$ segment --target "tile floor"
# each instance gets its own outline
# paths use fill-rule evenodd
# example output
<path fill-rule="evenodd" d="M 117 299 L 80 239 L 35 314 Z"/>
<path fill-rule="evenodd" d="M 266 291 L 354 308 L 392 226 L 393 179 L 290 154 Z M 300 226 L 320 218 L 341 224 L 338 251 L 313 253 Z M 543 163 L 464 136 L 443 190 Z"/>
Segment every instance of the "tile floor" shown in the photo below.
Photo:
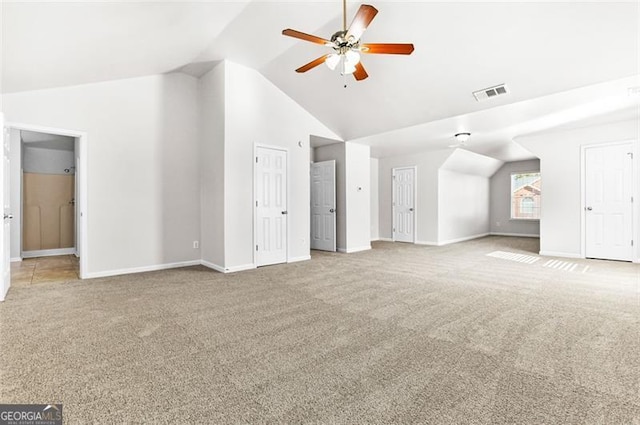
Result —
<path fill-rule="evenodd" d="M 11 262 L 11 282 L 12 286 L 26 286 L 34 284 L 70 281 L 78 279 L 79 259 L 74 255 L 56 256 L 32 258 L 27 258 L 20 262 Z"/>

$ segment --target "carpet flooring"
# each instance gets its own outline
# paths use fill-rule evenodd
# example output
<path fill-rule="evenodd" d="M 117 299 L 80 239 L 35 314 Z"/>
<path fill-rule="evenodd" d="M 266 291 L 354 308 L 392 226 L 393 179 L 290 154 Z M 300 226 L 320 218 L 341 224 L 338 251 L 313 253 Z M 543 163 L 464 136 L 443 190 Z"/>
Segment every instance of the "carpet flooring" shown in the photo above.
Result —
<path fill-rule="evenodd" d="M 198 267 L 107 278 L 11 288 L 6 301 L 0 304 L 0 403 L 64 403 L 65 423 L 176 423 L 457 424 L 640 424 L 640 265 L 596 260 L 562 260 L 578 266 L 551 267 L 547 257 L 535 262 L 538 240 L 525 238 L 489 237 L 441 248 L 377 242 L 371 251 L 349 254 L 313 252 L 311 261 L 268 267 L 227 275 Z M 524 255 L 527 262 L 510 260 L 509 254 Z"/>

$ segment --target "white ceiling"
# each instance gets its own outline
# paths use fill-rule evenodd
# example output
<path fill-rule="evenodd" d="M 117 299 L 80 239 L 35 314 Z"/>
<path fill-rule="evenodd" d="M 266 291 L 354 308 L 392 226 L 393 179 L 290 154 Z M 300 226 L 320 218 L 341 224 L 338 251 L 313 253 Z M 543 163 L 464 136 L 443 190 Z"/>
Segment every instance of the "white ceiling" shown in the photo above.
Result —
<path fill-rule="evenodd" d="M 368 1 L 380 11 L 363 37 L 364 42 L 414 42 L 415 50 L 411 56 L 365 55 L 362 61 L 371 77 L 357 84 L 350 76 L 344 89 L 342 77 L 322 66 L 300 75 L 293 70 L 327 51 L 325 47 L 282 36 L 281 30 L 288 27 L 328 38 L 341 27 L 341 1 L 297 1 L 254 1 L 32 2 L 3 2 L 2 7 L 2 91 L 11 92 L 110 80 L 179 70 L 199 77 L 224 58 L 249 66 L 259 71 L 342 138 L 371 145 L 373 156 L 387 156 L 443 148 L 450 144 L 452 133 L 470 130 L 469 150 L 503 160 L 524 159 L 532 155 L 510 141 L 516 136 L 594 119 L 602 121 L 637 118 L 640 96 L 627 96 L 627 88 L 639 84 L 640 16 L 638 1 L 540 2 L 490 2 Z M 484 102 L 476 102 L 470 92 L 505 82 L 510 94 Z M 349 3 L 349 22 L 360 3 Z"/>

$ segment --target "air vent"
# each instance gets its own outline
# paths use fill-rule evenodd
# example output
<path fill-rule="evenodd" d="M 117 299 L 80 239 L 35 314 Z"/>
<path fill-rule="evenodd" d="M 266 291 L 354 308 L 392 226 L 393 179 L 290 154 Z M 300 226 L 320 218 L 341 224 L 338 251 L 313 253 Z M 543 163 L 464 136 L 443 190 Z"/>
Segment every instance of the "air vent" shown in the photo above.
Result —
<path fill-rule="evenodd" d="M 491 87 L 474 92 L 473 94 L 477 101 L 482 101 L 501 95 L 507 94 L 508 93 L 505 83 L 500 85 Z"/>

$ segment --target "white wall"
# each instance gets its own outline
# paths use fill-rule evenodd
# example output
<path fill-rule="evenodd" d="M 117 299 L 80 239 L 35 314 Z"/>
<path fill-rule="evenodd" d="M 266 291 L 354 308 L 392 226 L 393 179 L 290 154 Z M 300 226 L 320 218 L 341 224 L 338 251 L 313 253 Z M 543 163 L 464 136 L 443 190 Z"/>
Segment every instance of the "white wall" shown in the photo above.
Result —
<path fill-rule="evenodd" d="M 347 212 L 346 189 L 346 145 L 342 142 L 341 142 L 314 148 L 314 162 L 320 162 L 330 160 L 335 160 L 336 166 L 336 250 L 346 252 L 347 246 Z"/>
<path fill-rule="evenodd" d="M 259 73 L 248 67 L 225 61 L 225 143 L 224 148 L 225 166 L 224 170 L 225 198 L 225 268 L 235 270 L 252 266 L 254 262 L 253 226 L 254 222 L 253 187 L 254 147 L 256 143 L 286 148 L 288 152 L 288 260 L 293 261 L 310 258 L 310 189 L 309 164 L 310 134 L 337 139 L 336 135 Z"/>
<path fill-rule="evenodd" d="M 370 193 L 371 189 L 370 180 L 370 147 L 346 141 L 345 145 L 346 173 L 345 183 L 346 205 L 346 252 L 355 252 L 370 249 L 371 233 L 370 229 L 371 209 Z"/>
<path fill-rule="evenodd" d="M 640 151 L 638 147 L 640 136 L 640 130 L 636 121 L 627 121 L 606 125 L 601 125 L 560 132 L 541 134 L 517 138 L 515 141 L 540 158 L 542 180 L 540 234 L 540 254 L 576 257 L 581 256 L 582 241 L 581 202 L 581 147 L 586 145 L 629 140 L 635 140 L 636 152 Z M 635 223 L 640 224 L 638 209 L 638 202 L 635 206 Z M 636 225 L 635 240 L 640 240 L 640 226 Z M 636 246 L 636 258 L 640 259 L 640 242 Z M 636 169 L 640 168 L 640 160 L 636 160 Z M 640 199 L 638 192 L 636 199 Z"/>
<path fill-rule="evenodd" d="M 439 208 L 438 217 L 438 244 L 445 244 L 487 235 L 489 231 L 489 179 L 484 176 L 472 175 L 441 169 L 439 173 L 439 180 L 438 189 L 439 195 L 438 204 Z"/>
<path fill-rule="evenodd" d="M 376 158 L 370 158 L 370 237 L 372 241 L 379 240 L 379 173 L 378 169 L 379 165 L 379 160 Z"/>
<path fill-rule="evenodd" d="M 506 163 L 491 177 L 490 186 L 490 229 L 491 233 L 511 235 L 539 236 L 540 232 L 540 224 L 539 220 L 511 220 L 511 173 L 517 172 L 540 171 L 540 159 L 532 159 L 534 160 L 519 161 Z M 544 175 L 542 179 L 544 186 Z"/>
<path fill-rule="evenodd" d="M 200 147 L 201 191 L 201 225 L 200 246 L 202 258 L 208 265 L 223 269 L 225 264 L 224 253 L 225 246 L 224 197 L 224 182 L 225 102 L 225 63 L 221 63 L 201 78 L 199 84 L 201 139 Z"/>
<path fill-rule="evenodd" d="M 379 158 L 379 229 L 380 239 L 392 239 L 392 169 L 398 167 L 417 166 L 417 197 L 416 201 L 417 243 L 437 244 L 438 238 L 438 169 L 453 152 L 449 149 L 397 157 Z"/>
<path fill-rule="evenodd" d="M 87 169 L 88 201 L 87 217 L 88 235 L 88 275 L 121 273 L 200 259 L 199 251 L 192 248 L 192 242 L 200 236 L 200 191 L 198 154 L 197 80 L 184 74 L 167 74 L 77 86 L 8 94 L 3 96 L 6 121 L 86 132 L 88 157 Z"/>
<path fill-rule="evenodd" d="M 70 167 L 74 167 L 75 161 L 74 151 L 54 149 L 50 149 L 39 147 L 30 147 L 29 144 L 23 144 L 23 170 L 29 173 L 52 174 L 58 174 L 62 175 L 69 174 L 73 175 L 76 172 Z M 70 169 L 70 173 L 65 173 L 64 169 Z"/>

